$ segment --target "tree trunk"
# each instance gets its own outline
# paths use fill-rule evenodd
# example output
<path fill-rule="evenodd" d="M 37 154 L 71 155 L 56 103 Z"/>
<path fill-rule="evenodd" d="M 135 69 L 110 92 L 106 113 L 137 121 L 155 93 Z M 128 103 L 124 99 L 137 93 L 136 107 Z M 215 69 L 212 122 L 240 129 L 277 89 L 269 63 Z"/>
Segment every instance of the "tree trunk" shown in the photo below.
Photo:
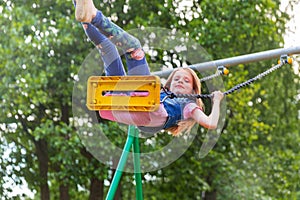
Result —
<path fill-rule="evenodd" d="M 89 200 L 100 200 L 104 199 L 104 180 L 102 180 L 96 177 L 91 177 L 93 178 L 90 178 L 91 185 L 90 186 L 90 193 Z M 91 163 L 93 159 L 95 159 L 91 153 L 89 152 L 84 148 L 81 149 L 81 154 L 85 157 L 86 157 Z M 95 164 L 94 168 L 101 167 L 97 164 Z"/>
<path fill-rule="evenodd" d="M 216 191 L 213 191 L 209 192 L 205 192 L 205 194 L 203 200 L 216 200 L 217 199 L 217 195 Z"/>
<path fill-rule="evenodd" d="M 116 191 L 115 195 L 114 200 L 121 200 L 122 198 L 122 197 L 121 182 L 121 180 Z"/>
<path fill-rule="evenodd" d="M 59 188 L 60 194 L 60 200 L 70 200 L 69 191 L 69 186 L 67 185 L 61 184 Z"/>
<path fill-rule="evenodd" d="M 69 106 L 64 104 L 62 105 L 61 106 L 61 113 L 62 111 L 61 121 L 65 122 L 63 123 L 69 124 L 69 119 L 70 115 L 69 110 Z"/>
<path fill-rule="evenodd" d="M 216 200 L 217 198 L 217 192 L 214 188 L 212 191 L 205 192 L 203 196 L 203 200 Z M 212 175 L 208 175 L 206 179 L 207 183 L 210 185 L 212 185 L 213 180 L 213 176 Z"/>
<path fill-rule="evenodd" d="M 49 159 L 48 154 L 47 143 L 45 139 L 40 139 L 42 140 L 35 141 L 36 152 L 38 160 L 40 176 L 40 186 L 41 200 L 50 200 L 50 193 L 48 183 L 47 184 L 48 178 L 48 165 Z"/>
<path fill-rule="evenodd" d="M 124 176 L 122 176 L 119 182 L 117 189 L 115 193 L 114 200 L 121 200 L 122 198 L 122 192 L 121 187 L 122 177 Z M 118 162 L 119 164 L 119 159 L 114 159 L 113 162 L 113 174 L 112 179 L 114 176 L 117 168 Z M 112 180 L 111 181 L 112 183 Z"/>
<path fill-rule="evenodd" d="M 68 200 L 70 199 L 69 190 L 69 185 L 67 184 L 62 183 L 59 187 L 60 193 L 60 199 L 63 200 Z M 69 124 L 69 119 L 70 115 L 69 110 L 69 106 L 66 104 L 61 104 L 61 111 L 62 115 L 61 120 L 62 121 L 67 124 Z M 67 135 L 65 139 L 68 139 L 68 137 Z"/>
<path fill-rule="evenodd" d="M 90 195 L 89 200 L 100 200 L 104 199 L 104 187 L 103 180 L 97 179 L 99 178 L 91 178 L 90 193 Z"/>

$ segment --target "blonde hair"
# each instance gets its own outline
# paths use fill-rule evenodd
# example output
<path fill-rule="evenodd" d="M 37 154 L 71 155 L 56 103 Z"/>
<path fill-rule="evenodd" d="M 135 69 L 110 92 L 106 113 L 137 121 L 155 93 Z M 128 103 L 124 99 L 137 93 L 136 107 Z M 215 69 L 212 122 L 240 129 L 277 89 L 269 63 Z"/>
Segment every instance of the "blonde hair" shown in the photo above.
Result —
<path fill-rule="evenodd" d="M 182 70 L 188 71 L 192 76 L 193 78 L 193 94 L 201 94 L 201 83 L 195 71 L 189 68 L 176 68 L 169 76 L 165 84 L 165 88 L 170 90 L 170 86 L 174 75 L 177 71 Z M 180 122 L 178 122 L 177 126 L 176 126 L 171 127 L 165 130 L 169 131 L 173 136 L 179 136 L 182 134 L 186 133 L 186 134 L 190 133 L 191 130 L 194 125 L 195 125 L 196 121 L 193 119 L 189 119 L 185 120 L 181 120 Z M 202 110 L 204 106 L 202 100 L 199 98 L 197 98 L 196 103 Z"/>

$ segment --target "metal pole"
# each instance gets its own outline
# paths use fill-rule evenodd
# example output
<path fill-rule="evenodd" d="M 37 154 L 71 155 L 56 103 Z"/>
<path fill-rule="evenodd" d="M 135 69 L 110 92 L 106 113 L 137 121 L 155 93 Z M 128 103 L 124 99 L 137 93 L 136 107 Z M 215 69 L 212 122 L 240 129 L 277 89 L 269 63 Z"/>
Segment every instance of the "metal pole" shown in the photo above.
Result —
<path fill-rule="evenodd" d="M 140 155 L 139 138 L 138 139 L 139 130 L 135 127 L 134 126 L 135 130 L 135 138 L 133 143 L 134 161 L 134 170 L 136 186 L 136 200 L 143 200 L 142 183 L 141 171 L 140 162 Z"/>
<path fill-rule="evenodd" d="M 300 46 L 295 46 L 297 47 L 283 48 L 277 49 L 259 52 L 257 53 L 248 54 L 229 58 L 223 59 L 207 62 L 196 64 L 188 66 L 188 67 L 201 72 L 207 70 L 211 69 L 215 69 L 219 66 L 225 66 L 227 67 L 235 65 L 248 63 L 271 59 L 275 58 L 279 58 L 280 56 L 285 54 L 289 55 L 296 54 L 300 54 Z M 160 77 L 166 77 L 174 70 L 170 69 L 172 70 L 160 71 L 152 73 L 152 75 L 156 75 Z"/>
<path fill-rule="evenodd" d="M 128 131 L 128 136 L 121 156 L 116 170 L 111 184 L 107 195 L 106 200 L 113 200 L 121 178 L 122 174 L 124 168 L 129 154 L 134 140 L 135 138 L 133 133 L 132 132 L 134 131 L 131 126 L 129 126 Z"/>

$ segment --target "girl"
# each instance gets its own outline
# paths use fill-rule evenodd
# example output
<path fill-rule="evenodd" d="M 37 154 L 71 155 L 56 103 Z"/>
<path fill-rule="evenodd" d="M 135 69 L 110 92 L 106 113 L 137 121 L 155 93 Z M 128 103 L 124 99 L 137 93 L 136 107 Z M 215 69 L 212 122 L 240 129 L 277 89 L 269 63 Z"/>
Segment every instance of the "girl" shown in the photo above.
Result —
<path fill-rule="evenodd" d="M 128 75 L 150 75 L 149 67 L 145 58 L 144 52 L 138 39 L 130 35 L 122 29 L 110 21 L 103 15 L 101 11 L 97 10 L 92 0 L 76 0 L 74 3 L 76 8 L 75 13 L 76 20 L 81 21 L 86 34 L 98 49 L 104 62 L 105 72 L 107 76 L 125 76 L 125 71 L 116 47 L 119 46 L 124 52 L 128 69 Z M 213 92 L 211 115 L 207 116 L 203 111 L 203 104 L 200 99 L 194 100 L 183 98 L 173 98 L 175 99 L 166 98 L 160 105 L 159 110 L 152 112 L 107 111 L 101 110 L 99 112 L 101 117 L 107 119 L 121 123 L 135 125 L 145 132 L 155 132 L 164 129 L 172 133 L 175 137 L 183 133 L 189 133 L 194 124 L 197 123 L 206 128 L 213 129 L 217 127 L 220 111 L 220 103 L 223 98 L 223 93 L 219 91 Z M 189 68 L 177 68 L 169 76 L 165 85 L 166 88 L 175 94 L 201 94 L 201 84 L 195 72 Z M 161 92 L 161 100 L 168 94 Z"/>

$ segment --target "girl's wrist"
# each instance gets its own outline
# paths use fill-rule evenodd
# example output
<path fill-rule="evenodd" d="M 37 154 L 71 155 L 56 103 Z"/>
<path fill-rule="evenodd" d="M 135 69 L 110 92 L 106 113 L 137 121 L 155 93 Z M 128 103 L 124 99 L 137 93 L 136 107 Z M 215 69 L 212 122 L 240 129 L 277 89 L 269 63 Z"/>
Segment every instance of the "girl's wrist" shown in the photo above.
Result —
<path fill-rule="evenodd" d="M 213 103 L 220 103 L 222 101 L 219 99 L 213 99 Z"/>

